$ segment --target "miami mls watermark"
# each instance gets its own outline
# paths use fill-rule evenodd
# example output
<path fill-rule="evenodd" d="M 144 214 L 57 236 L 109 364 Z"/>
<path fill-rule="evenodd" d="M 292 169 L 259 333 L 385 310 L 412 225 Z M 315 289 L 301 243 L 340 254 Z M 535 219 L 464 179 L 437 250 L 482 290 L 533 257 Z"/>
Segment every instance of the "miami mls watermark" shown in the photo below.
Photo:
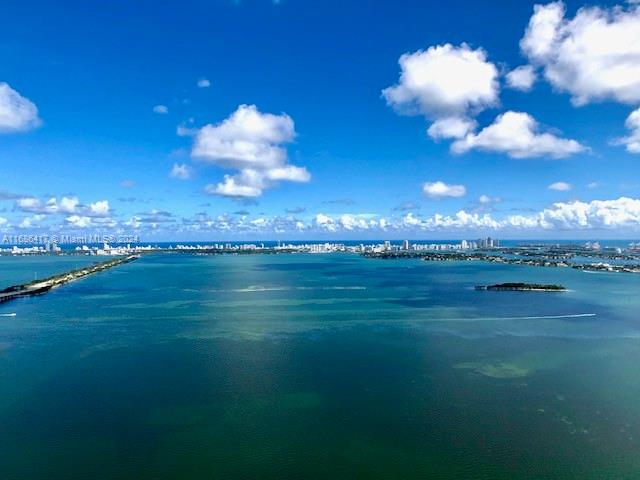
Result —
<path fill-rule="evenodd" d="M 10 234 L 3 234 L 2 239 L 2 244 L 7 245 L 50 245 L 54 244 L 63 245 L 70 245 L 109 244 L 133 244 L 140 243 L 140 239 L 138 235 L 133 234 L 129 235 L 125 234 L 93 234 L 77 235 L 57 234 L 53 235 L 43 234 L 22 234 L 18 235 Z"/>

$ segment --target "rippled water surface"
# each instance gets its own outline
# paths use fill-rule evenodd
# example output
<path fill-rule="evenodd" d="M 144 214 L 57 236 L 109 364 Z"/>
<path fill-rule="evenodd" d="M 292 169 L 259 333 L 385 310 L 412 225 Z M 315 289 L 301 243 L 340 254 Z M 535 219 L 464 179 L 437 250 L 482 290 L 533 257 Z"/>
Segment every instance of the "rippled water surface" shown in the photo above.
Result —
<path fill-rule="evenodd" d="M 350 255 L 256 255 L 213 257 L 182 255 L 154 255 L 81 280 L 41 296 L 0 304 L 0 478 L 20 479 L 121 478 L 426 478 L 640 478 L 640 276 L 478 263 L 428 263 L 417 260 L 372 260 Z M 561 283 L 571 290 L 564 293 L 474 291 L 473 285 L 508 281 Z M 0 282 L 9 285 L 30 279 L 32 263 L 16 269 L 16 259 L 0 258 Z M 37 267 L 55 272 L 60 264 Z"/>

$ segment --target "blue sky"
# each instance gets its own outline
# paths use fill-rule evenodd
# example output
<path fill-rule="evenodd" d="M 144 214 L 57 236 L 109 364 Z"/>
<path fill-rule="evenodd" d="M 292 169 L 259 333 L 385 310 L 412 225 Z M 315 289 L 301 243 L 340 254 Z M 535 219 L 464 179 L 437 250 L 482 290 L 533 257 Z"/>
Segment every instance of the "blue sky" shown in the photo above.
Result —
<path fill-rule="evenodd" d="M 359 238 L 458 238 L 489 234 L 504 238 L 636 238 L 640 229 L 640 113 L 632 115 L 640 106 L 640 13 L 635 3 L 542 3 L 534 10 L 535 2 L 327 2 L 256 1 L 110 2 L 6 2 L 0 21 L 0 226 L 2 233 L 82 232 L 137 233 L 144 239 Z"/>

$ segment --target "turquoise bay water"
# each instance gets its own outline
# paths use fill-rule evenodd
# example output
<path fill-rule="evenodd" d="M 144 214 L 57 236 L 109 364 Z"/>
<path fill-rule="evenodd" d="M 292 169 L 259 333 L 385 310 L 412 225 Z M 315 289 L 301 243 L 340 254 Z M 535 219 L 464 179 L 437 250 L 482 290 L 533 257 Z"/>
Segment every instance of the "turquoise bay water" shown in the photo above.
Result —
<path fill-rule="evenodd" d="M 67 256 L 54 256 L 35 255 L 31 256 L 4 256 L 0 257 L 0 289 L 14 285 L 27 283 L 34 280 L 46 278 L 50 276 L 96 263 L 101 260 L 99 258 L 90 256 L 71 255 Z"/>
<path fill-rule="evenodd" d="M 121 478 L 151 479 L 172 478 L 640 478 L 640 276 L 478 263 L 428 263 L 417 260 L 373 260 L 351 255 L 256 255 L 215 257 L 157 254 L 78 281 L 41 296 L 0 304 L 0 478 L 18 479 Z M 515 292 L 475 292 L 473 285 L 510 281 L 561 283 L 571 290 L 565 293 Z M 25 275 L 0 257 L 0 282 L 12 283 L 10 270 Z"/>

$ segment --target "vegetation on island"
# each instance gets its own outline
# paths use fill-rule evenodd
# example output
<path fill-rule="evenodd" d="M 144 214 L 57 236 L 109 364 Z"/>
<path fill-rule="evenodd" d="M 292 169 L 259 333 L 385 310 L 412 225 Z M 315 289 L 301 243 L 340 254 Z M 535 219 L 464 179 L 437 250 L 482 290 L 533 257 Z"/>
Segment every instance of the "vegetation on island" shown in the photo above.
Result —
<path fill-rule="evenodd" d="M 566 289 L 564 286 L 556 284 L 539 284 L 531 283 L 513 282 L 503 283 L 484 286 L 476 286 L 476 290 L 486 290 L 509 291 L 565 291 Z"/>

